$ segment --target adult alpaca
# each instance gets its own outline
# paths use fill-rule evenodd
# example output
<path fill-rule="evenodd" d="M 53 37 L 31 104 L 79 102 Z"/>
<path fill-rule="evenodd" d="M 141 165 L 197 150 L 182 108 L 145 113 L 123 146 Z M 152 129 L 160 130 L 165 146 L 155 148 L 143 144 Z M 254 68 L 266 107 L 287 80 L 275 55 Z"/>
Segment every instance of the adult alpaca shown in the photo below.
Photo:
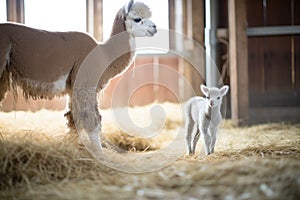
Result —
<path fill-rule="evenodd" d="M 19 24 L 6 23 L 0 25 L 0 102 L 4 99 L 7 91 L 12 90 L 16 95 L 17 87 L 19 87 L 23 90 L 23 94 L 26 99 L 30 98 L 37 99 L 51 99 L 56 96 L 69 95 L 69 111 L 64 115 L 68 118 L 68 127 L 74 127 L 74 122 L 72 116 L 72 93 L 75 80 L 78 71 L 83 61 L 90 52 L 99 44 L 90 36 L 86 34 L 78 32 L 52 32 L 30 28 Z M 118 58 L 108 66 L 100 80 L 98 86 L 98 90 L 101 90 L 109 81 L 112 78 L 126 70 L 134 58 L 134 37 L 152 36 L 157 32 L 155 24 L 149 20 L 151 13 L 149 7 L 142 3 L 131 0 L 129 3 L 120 9 L 115 18 L 112 29 L 111 36 L 124 32 L 128 34 L 127 41 L 121 44 L 128 45 L 129 52 Z"/>

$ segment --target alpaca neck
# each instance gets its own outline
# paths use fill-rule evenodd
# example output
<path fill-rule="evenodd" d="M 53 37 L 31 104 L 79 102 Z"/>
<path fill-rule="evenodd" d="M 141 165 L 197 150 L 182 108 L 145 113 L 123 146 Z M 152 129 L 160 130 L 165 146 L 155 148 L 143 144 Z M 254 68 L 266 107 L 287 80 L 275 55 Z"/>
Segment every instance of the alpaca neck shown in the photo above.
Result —
<path fill-rule="evenodd" d="M 115 35 L 126 31 L 125 19 L 124 15 L 124 11 L 123 9 L 125 8 L 122 8 L 117 14 L 114 20 L 113 25 L 111 32 L 110 38 L 111 37 Z"/>
<path fill-rule="evenodd" d="M 130 34 L 126 31 L 125 18 L 123 15 L 123 9 L 121 9 L 116 16 L 114 20 L 114 21 L 110 37 L 110 39 L 114 36 L 121 33 L 124 34 L 128 35 L 128 43 L 130 46 L 131 51 L 134 53 L 135 45 L 135 38 Z"/>
<path fill-rule="evenodd" d="M 112 29 L 110 37 L 111 37 L 122 32 L 126 31 L 125 20 L 123 16 L 122 16 L 119 12 L 115 18 Z"/>
<path fill-rule="evenodd" d="M 108 66 L 100 80 L 99 85 L 100 83 L 100 88 L 103 88 L 109 81 L 111 79 L 125 72 L 132 62 L 134 58 L 135 52 L 134 53 L 135 45 L 135 41 L 134 37 L 129 34 L 126 30 L 124 19 L 124 18 L 120 13 L 122 12 L 119 12 L 114 21 L 114 24 L 112 29 L 111 36 L 105 44 L 106 45 L 106 49 L 110 52 L 115 52 L 115 49 L 121 46 L 122 46 L 122 49 L 126 49 L 123 54 L 118 57 L 116 57 L 114 61 Z"/>

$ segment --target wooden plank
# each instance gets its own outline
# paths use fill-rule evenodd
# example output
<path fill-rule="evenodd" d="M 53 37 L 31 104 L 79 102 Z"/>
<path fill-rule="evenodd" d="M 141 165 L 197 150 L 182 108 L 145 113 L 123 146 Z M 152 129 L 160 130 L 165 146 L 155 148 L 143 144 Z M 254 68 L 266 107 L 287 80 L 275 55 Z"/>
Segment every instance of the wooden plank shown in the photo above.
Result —
<path fill-rule="evenodd" d="M 231 103 L 231 115 L 233 121 L 235 125 L 244 125 L 248 124 L 249 118 L 249 97 L 248 74 L 248 54 L 247 35 L 246 31 L 247 29 L 247 25 L 246 0 L 228 0 L 228 7 L 229 29 L 229 61 L 230 69 Z"/>
<path fill-rule="evenodd" d="M 175 30 L 176 26 L 175 28 L 176 21 L 175 10 L 175 0 L 168 0 L 169 4 L 169 29 L 171 30 Z M 176 48 L 175 42 L 173 42 L 177 39 L 173 36 L 175 35 L 170 34 L 169 37 L 169 44 L 170 44 L 169 48 L 172 50 Z"/>
<path fill-rule="evenodd" d="M 196 0 L 192 1 L 192 19 L 193 35 L 193 39 L 202 45 L 204 45 L 204 1 L 202 0 L 198 1 L 200 0 L 194 1 Z"/>
<path fill-rule="evenodd" d="M 99 41 L 103 41 L 103 4 L 102 0 L 94 0 L 94 37 Z"/>
<path fill-rule="evenodd" d="M 25 23 L 24 8 L 24 0 L 10 0 L 5 2 L 7 2 L 7 21 L 21 23 Z"/>
<path fill-rule="evenodd" d="M 258 108 L 252 108 L 250 112 L 250 116 L 251 118 L 249 123 L 252 124 L 265 123 L 276 122 L 280 122 L 299 123 L 300 121 L 300 107 L 260 107 Z"/>
<path fill-rule="evenodd" d="M 295 52 L 293 53 L 295 53 L 294 62 L 295 66 L 298 66 L 296 67 L 295 68 L 294 75 L 295 79 L 294 90 L 295 92 L 299 92 L 300 94 L 300 66 L 299 68 L 300 64 L 300 56 L 297 55 L 300 55 L 300 36 L 295 36 L 294 41 L 295 48 Z"/>
<path fill-rule="evenodd" d="M 87 32 L 88 32 L 97 40 L 101 42 L 102 40 L 103 42 L 103 4 L 102 0 L 86 0 L 86 16 Z"/>
<path fill-rule="evenodd" d="M 204 46 L 204 0 L 189 0 L 187 1 L 183 1 L 183 11 L 184 15 L 183 20 L 184 27 L 183 32 L 189 37 L 193 38 L 193 40 L 203 46 Z M 201 76 L 197 70 L 195 70 L 195 66 L 192 66 L 189 62 L 184 61 L 184 74 L 187 79 L 190 83 L 196 95 L 201 95 L 200 87 L 199 86 L 204 83 L 204 77 Z M 185 41 L 185 49 L 189 51 L 190 59 L 197 61 L 196 64 L 202 67 L 200 72 L 203 76 L 205 73 L 205 56 L 204 54 L 205 52 L 194 47 L 192 41 Z M 193 93 L 189 94 L 186 92 L 189 91 L 185 89 L 186 96 L 193 96 Z"/>
<path fill-rule="evenodd" d="M 184 0 L 169 0 L 169 28 L 190 37 L 195 41 L 203 45 L 204 43 L 204 0 Z M 185 59 L 179 58 L 178 61 L 178 72 L 185 77 L 189 84 L 184 84 L 180 79 L 178 83 L 180 96 L 183 99 L 188 98 L 195 95 L 193 91 L 189 90 L 191 85 L 198 96 L 201 94 L 199 87 L 200 84 L 204 82 L 203 79 L 190 63 Z M 195 49 L 191 40 L 181 41 L 182 37 L 176 38 L 176 35 L 170 34 L 170 49 L 184 49 L 186 54 L 185 55 L 188 59 L 195 58 L 199 61 L 199 66 L 204 66 L 205 57 L 204 56 L 204 51 Z M 201 70 L 201 74 L 204 74 L 204 67 L 202 72 Z"/>
<path fill-rule="evenodd" d="M 260 27 L 252 27 L 247 29 L 247 35 L 252 37 L 255 36 L 272 36 L 287 35 L 300 34 L 300 25 L 295 25 L 291 26 L 278 26 Z"/>
<path fill-rule="evenodd" d="M 192 3 L 192 18 L 193 36 L 193 40 L 194 40 L 204 47 L 204 18 L 204 12 L 205 14 L 204 7 L 204 0 L 193 0 Z M 204 75 L 205 73 L 205 51 L 200 50 L 196 48 L 197 49 L 194 48 L 192 55 L 193 56 L 199 59 L 194 59 L 198 61 L 196 65 L 202 66 L 200 73 L 195 70 L 193 70 L 193 83 L 193 87 L 196 93 L 196 95 L 201 95 L 200 87 L 199 86 L 205 82 L 205 77 L 202 77 L 201 74 Z"/>
<path fill-rule="evenodd" d="M 264 56 L 265 76 L 266 80 L 265 84 L 265 88 L 267 93 L 275 94 L 280 92 L 284 94 L 287 91 L 293 94 L 292 78 L 291 73 L 292 75 L 291 50 L 291 37 L 287 36 L 275 36 L 271 37 L 264 38 L 264 51 L 265 49 Z"/>

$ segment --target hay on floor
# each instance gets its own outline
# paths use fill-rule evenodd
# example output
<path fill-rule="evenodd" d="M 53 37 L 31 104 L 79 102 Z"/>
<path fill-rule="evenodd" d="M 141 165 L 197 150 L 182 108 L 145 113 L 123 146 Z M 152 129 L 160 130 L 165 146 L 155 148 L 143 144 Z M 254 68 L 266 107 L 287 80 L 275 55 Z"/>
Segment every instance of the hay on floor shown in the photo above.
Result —
<path fill-rule="evenodd" d="M 299 199 L 300 178 L 300 124 L 274 123 L 241 128 L 234 128 L 229 121 L 225 121 L 220 132 L 214 154 L 207 157 L 203 155 L 203 146 L 199 143 L 196 156 L 188 156 L 184 155 L 171 165 L 161 170 L 143 174 L 129 174 L 120 172 L 107 167 L 91 157 L 82 145 L 75 134 L 69 133 L 64 124 L 63 113 L 57 111 L 53 112 L 44 110 L 34 113 L 17 112 L 11 113 L 0 113 L 0 199 L 132 199 L 270 199 Z M 181 119 L 175 116 L 172 112 L 178 111 L 176 105 L 164 104 L 164 108 L 169 111 L 162 130 L 163 135 L 150 140 L 128 136 L 114 124 L 111 118 L 103 122 L 103 132 L 107 139 L 124 150 L 143 153 L 156 150 L 167 144 L 182 123 Z M 104 117 L 106 111 L 102 111 Z"/>

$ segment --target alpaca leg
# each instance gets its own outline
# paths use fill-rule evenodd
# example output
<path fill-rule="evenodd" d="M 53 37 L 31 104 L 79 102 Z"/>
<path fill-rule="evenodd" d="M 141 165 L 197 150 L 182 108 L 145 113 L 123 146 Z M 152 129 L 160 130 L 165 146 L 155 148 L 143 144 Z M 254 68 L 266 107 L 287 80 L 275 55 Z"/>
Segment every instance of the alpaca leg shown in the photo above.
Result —
<path fill-rule="evenodd" d="M 9 88 L 10 83 L 9 82 L 9 75 L 6 69 L 8 66 L 10 62 L 10 49 L 11 49 L 9 44 L 2 46 L 2 45 L 6 44 L 5 38 L 1 38 L 0 36 L 0 45 L 1 43 L 0 50 L 0 104 L 5 97 L 5 95 L 7 91 Z"/>
<path fill-rule="evenodd" d="M 69 111 L 64 114 L 64 115 L 67 119 L 67 124 L 69 128 L 75 128 L 75 123 L 73 118 L 72 109 L 72 101 L 71 96 L 68 101 L 68 105 Z M 101 124 L 101 119 L 102 119 L 100 114 L 98 110 L 98 106 L 96 105 L 95 109 L 96 113 L 96 117 L 100 124 Z"/>
<path fill-rule="evenodd" d="M 95 117 L 97 122 L 98 120 L 98 124 L 96 121 L 96 123 L 93 130 L 91 131 L 89 131 L 89 136 L 92 146 L 93 150 L 95 150 L 99 152 L 99 151 L 102 152 L 102 146 L 100 140 L 99 134 L 101 130 L 101 120 L 102 118 L 99 112 L 98 107 L 96 104 L 95 112 L 96 116 Z"/>
<path fill-rule="evenodd" d="M 186 141 L 188 148 L 188 152 L 190 155 L 193 154 L 191 143 L 193 130 L 194 128 L 194 124 L 195 124 L 191 119 L 187 119 L 186 125 L 185 130 L 186 128 Z"/>
<path fill-rule="evenodd" d="M 64 118 L 65 116 L 67 120 L 67 126 L 71 129 L 75 129 L 75 125 L 73 117 L 71 110 L 72 110 L 72 101 L 70 96 L 69 95 L 68 103 L 68 107 L 69 111 L 68 111 L 64 114 Z"/>
<path fill-rule="evenodd" d="M 203 133 L 205 146 L 206 150 L 206 155 L 212 154 L 211 153 L 211 148 L 210 150 L 211 144 L 211 137 L 208 133 L 208 129 L 206 128 L 202 128 L 201 132 Z"/>
<path fill-rule="evenodd" d="M 71 129 L 75 129 L 75 125 L 72 114 L 71 110 L 70 110 L 64 114 L 64 118 L 65 116 L 67 120 L 67 126 Z"/>
<path fill-rule="evenodd" d="M 6 93 L 9 89 L 9 84 L 10 86 L 9 80 L 9 76 L 7 72 L 3 72 L 2 75 L 0 72 L 0 109 L 1 107 L 1 102 L 5 97 Z"/>
<path fill-rule="evenodd" d="M 193 155 L 195 153 L 196 147 L 200 137 L 200 132 L 197 126 L 196 128 L 196 133 L 193 140 L 193 145 L 192 149 Z"/>
<path fill-rule="evenodd" d="M 211 139 L 211 143 L 210 152 L 213 153 L 214 153 L 214 148 L 216 140 L 217 132 L 218 129 L 216 128 L 212 128 L 210 129 Z"/>
<path fill-rule="evenodd" d="M 74 128 L 76 123 L 76 128 L 79 134 L 83 140 L 90 150 L 100 152 L 98 151 L 102 151 L 102 146 L 100 140 L 99 134 L 101 130 L 101 117 L 98 109 L 96 97 L 94 93 L 96 91 L 90 91 L 83 88 L 75 92 L 69 100 L 70 111 Z"/>

